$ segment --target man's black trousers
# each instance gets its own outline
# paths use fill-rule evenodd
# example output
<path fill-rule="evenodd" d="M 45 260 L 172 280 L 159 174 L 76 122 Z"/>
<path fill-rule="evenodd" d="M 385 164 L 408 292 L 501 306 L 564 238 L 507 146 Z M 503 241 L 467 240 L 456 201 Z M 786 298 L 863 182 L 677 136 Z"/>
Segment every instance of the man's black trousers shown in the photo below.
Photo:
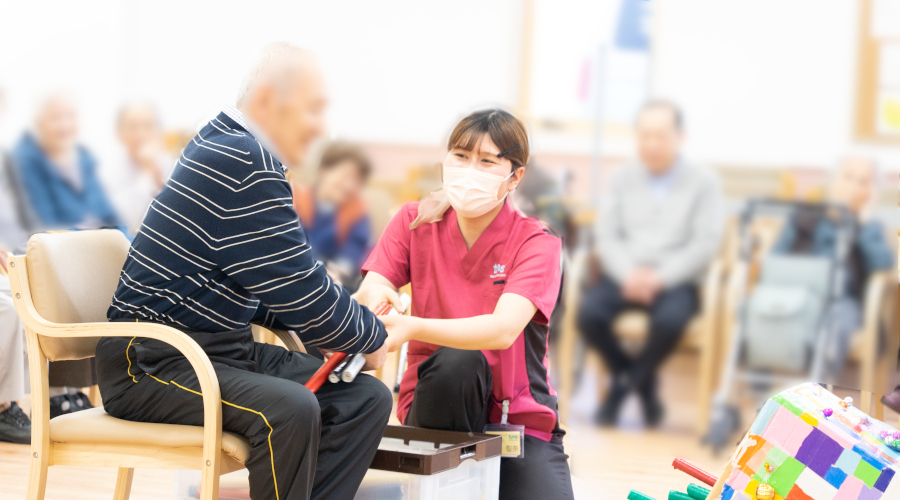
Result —
<path fill-rule="evenodd" d="M 698 310 L 699 303 L 696 285 L 688 284 L 677 286 L 660 292 L 651 305 L 645 306 L 631 303 L 623 297 L 621 289 L 610 277 L 604 276 L 598 284 L 586 292 L 581 302 L 578 317 L 579 326 L 587 342 L 599 350 L 607 365 L 614 375 L 628 374 L 630 382 L 639 388 L 654 385 L 654 378 L 658 367 L 675 348 L 688 323 Z M 650 335 L 641 351 L 633 360 L 624 350 L 612 330 L 613 324 L 619 314 L 628 309 L 645 309 L 650 317 Z"/>
<path fill-rule="evenodd" d="M 250 493 L 253 500 L 352 499 L 370 464 L 384 431 L 392 406 L 392 396 L 385 385 L 373 377 L 361 375 L 352 383 L 325 384 L 315 395 L 303 385 L 323 362 L 314 357 L 275 346 L 254 342 L 249 328 L 212 334 L 188 332 L 207 352 L 217 375 L 221 391 L 223 429 L 247 437 L 252 448 L 246 465 L 250 473 Z M 106 411 L 114 417 L 144 422 L 203 425 L 203 407 L 196 376 L 188 361 L 173 348 L 154 340 L 142 338 L 103 338 L 97 348 L 100 389 Z"/>

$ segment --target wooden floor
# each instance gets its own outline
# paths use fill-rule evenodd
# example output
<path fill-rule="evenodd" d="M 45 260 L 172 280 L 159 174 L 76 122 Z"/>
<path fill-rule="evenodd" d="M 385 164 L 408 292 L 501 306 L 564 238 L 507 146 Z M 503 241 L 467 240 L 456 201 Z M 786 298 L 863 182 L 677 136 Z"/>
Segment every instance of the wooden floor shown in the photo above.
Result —
<path fill-rule="evenodd" d="M 693 359 L 689 356 L 678 356 L 666 366 L 661 388 L 668 412 L 662 430 L 649 432 L 642 428 L 638 403 L 632 400 L 626 402 L 619 428 L 615 430 L 597 429 L 589 422 L 597 401 L 598 383 L 595 369 L 590 362 L 581 378 L 579 389 L 573 397 L 573 411 L 568 423 L 569 433 L 565 441 L 566 450 L 570 454 L 575 491 L 577 500 L 598 499 L 624 499 L 632 488 L 658 499 L 666 499 L 670 489 L 684 490 L 691 481 L 687 476 L 671 467 L 673 457 L 683 457 L 717 475 L 723 469 L 727 455 L 716 456 L 707 448 L 700 445 L 698 437 L 693 434 L 692 425 L 695 418 L 693 391 Z M 53 500 L 107 499 L 112 497 L 116 470 L 82 467 L 50 467 L 46 499 Z M 0 443 L 0 500 L 22 499 L 25 495 L 30 453 L 28 446 Z M 135 500 L 172 499 L 174 491 L 174 473 L 169 471 L 136 470 L 131 498 Z M 886 421 L 897 423 L 897 415 L 887 414 Z M 752 404 L 748 404 L 747 425 L 752 417 Z"/>

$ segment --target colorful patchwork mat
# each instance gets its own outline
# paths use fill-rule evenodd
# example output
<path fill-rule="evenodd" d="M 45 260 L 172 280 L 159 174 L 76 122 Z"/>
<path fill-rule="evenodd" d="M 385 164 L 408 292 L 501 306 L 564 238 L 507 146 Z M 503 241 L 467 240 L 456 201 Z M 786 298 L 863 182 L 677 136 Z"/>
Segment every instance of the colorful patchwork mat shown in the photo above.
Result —
<path fill-rule="evenodd" d="M 724 500 L 858 500 L 900 500 L 900 434 L 893 427 L 872 418 L 852 405 L 852 400 L 842 400 L 817 384 L 803 384 L 777 395 L 766 403 L 736 452 L 709 498 Z"/>

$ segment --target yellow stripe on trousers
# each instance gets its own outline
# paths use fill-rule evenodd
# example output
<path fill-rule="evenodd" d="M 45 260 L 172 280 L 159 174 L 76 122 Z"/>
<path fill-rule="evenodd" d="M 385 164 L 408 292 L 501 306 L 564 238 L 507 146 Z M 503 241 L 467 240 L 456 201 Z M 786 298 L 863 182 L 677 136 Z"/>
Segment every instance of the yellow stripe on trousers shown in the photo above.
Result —
<path fill-rule="evenodd" d="M 235 408 L 259 415 L 263 420 L 269 429 L 268 440 L 268 444 L 270 451 L 270 459 L 272 468 L 273 480 L 276 496 L 276 500 L 279 500 L 279 496 L 274 464 L 274 453 L 271 441 L 271 435 L 274 430 L 263 413 L 228 402 L 222 399 L 222 403 Z M 173 381 L 166 382 L 148 373 L 145 374 L 160 383 L 167 385 L 173 385 L 185 391 L 198 395 L 202 397 L 202 393 L 185 387 Z M 128 361 L 128 375 L 133 379 L 134 383 L 138 383 L 136 377 L 130 373 L 131 363 L 129 352 L 131 346 L 136 337 L 131 339 L 126 350 L 126 357 Z"/>

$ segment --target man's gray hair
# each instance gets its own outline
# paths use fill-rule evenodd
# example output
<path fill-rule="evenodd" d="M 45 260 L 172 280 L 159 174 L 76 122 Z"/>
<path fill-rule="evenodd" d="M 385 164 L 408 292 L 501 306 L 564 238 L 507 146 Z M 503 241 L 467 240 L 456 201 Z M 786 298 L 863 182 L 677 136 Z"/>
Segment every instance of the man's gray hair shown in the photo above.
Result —
<path fill-rule="evenodd" d="M 311 57 L 306 50 L 290 42 L 274 42 L 263 47 L 252 66 L 243 79 L 235 102 L 237 109 L 242 109 L 248 97 L 256 86 L 261 83 L 271 83 L 275 80 L 285 75 L 285 71 L 296 69 Z M 282 80 L 273 83 L 286 83 Z"/>

